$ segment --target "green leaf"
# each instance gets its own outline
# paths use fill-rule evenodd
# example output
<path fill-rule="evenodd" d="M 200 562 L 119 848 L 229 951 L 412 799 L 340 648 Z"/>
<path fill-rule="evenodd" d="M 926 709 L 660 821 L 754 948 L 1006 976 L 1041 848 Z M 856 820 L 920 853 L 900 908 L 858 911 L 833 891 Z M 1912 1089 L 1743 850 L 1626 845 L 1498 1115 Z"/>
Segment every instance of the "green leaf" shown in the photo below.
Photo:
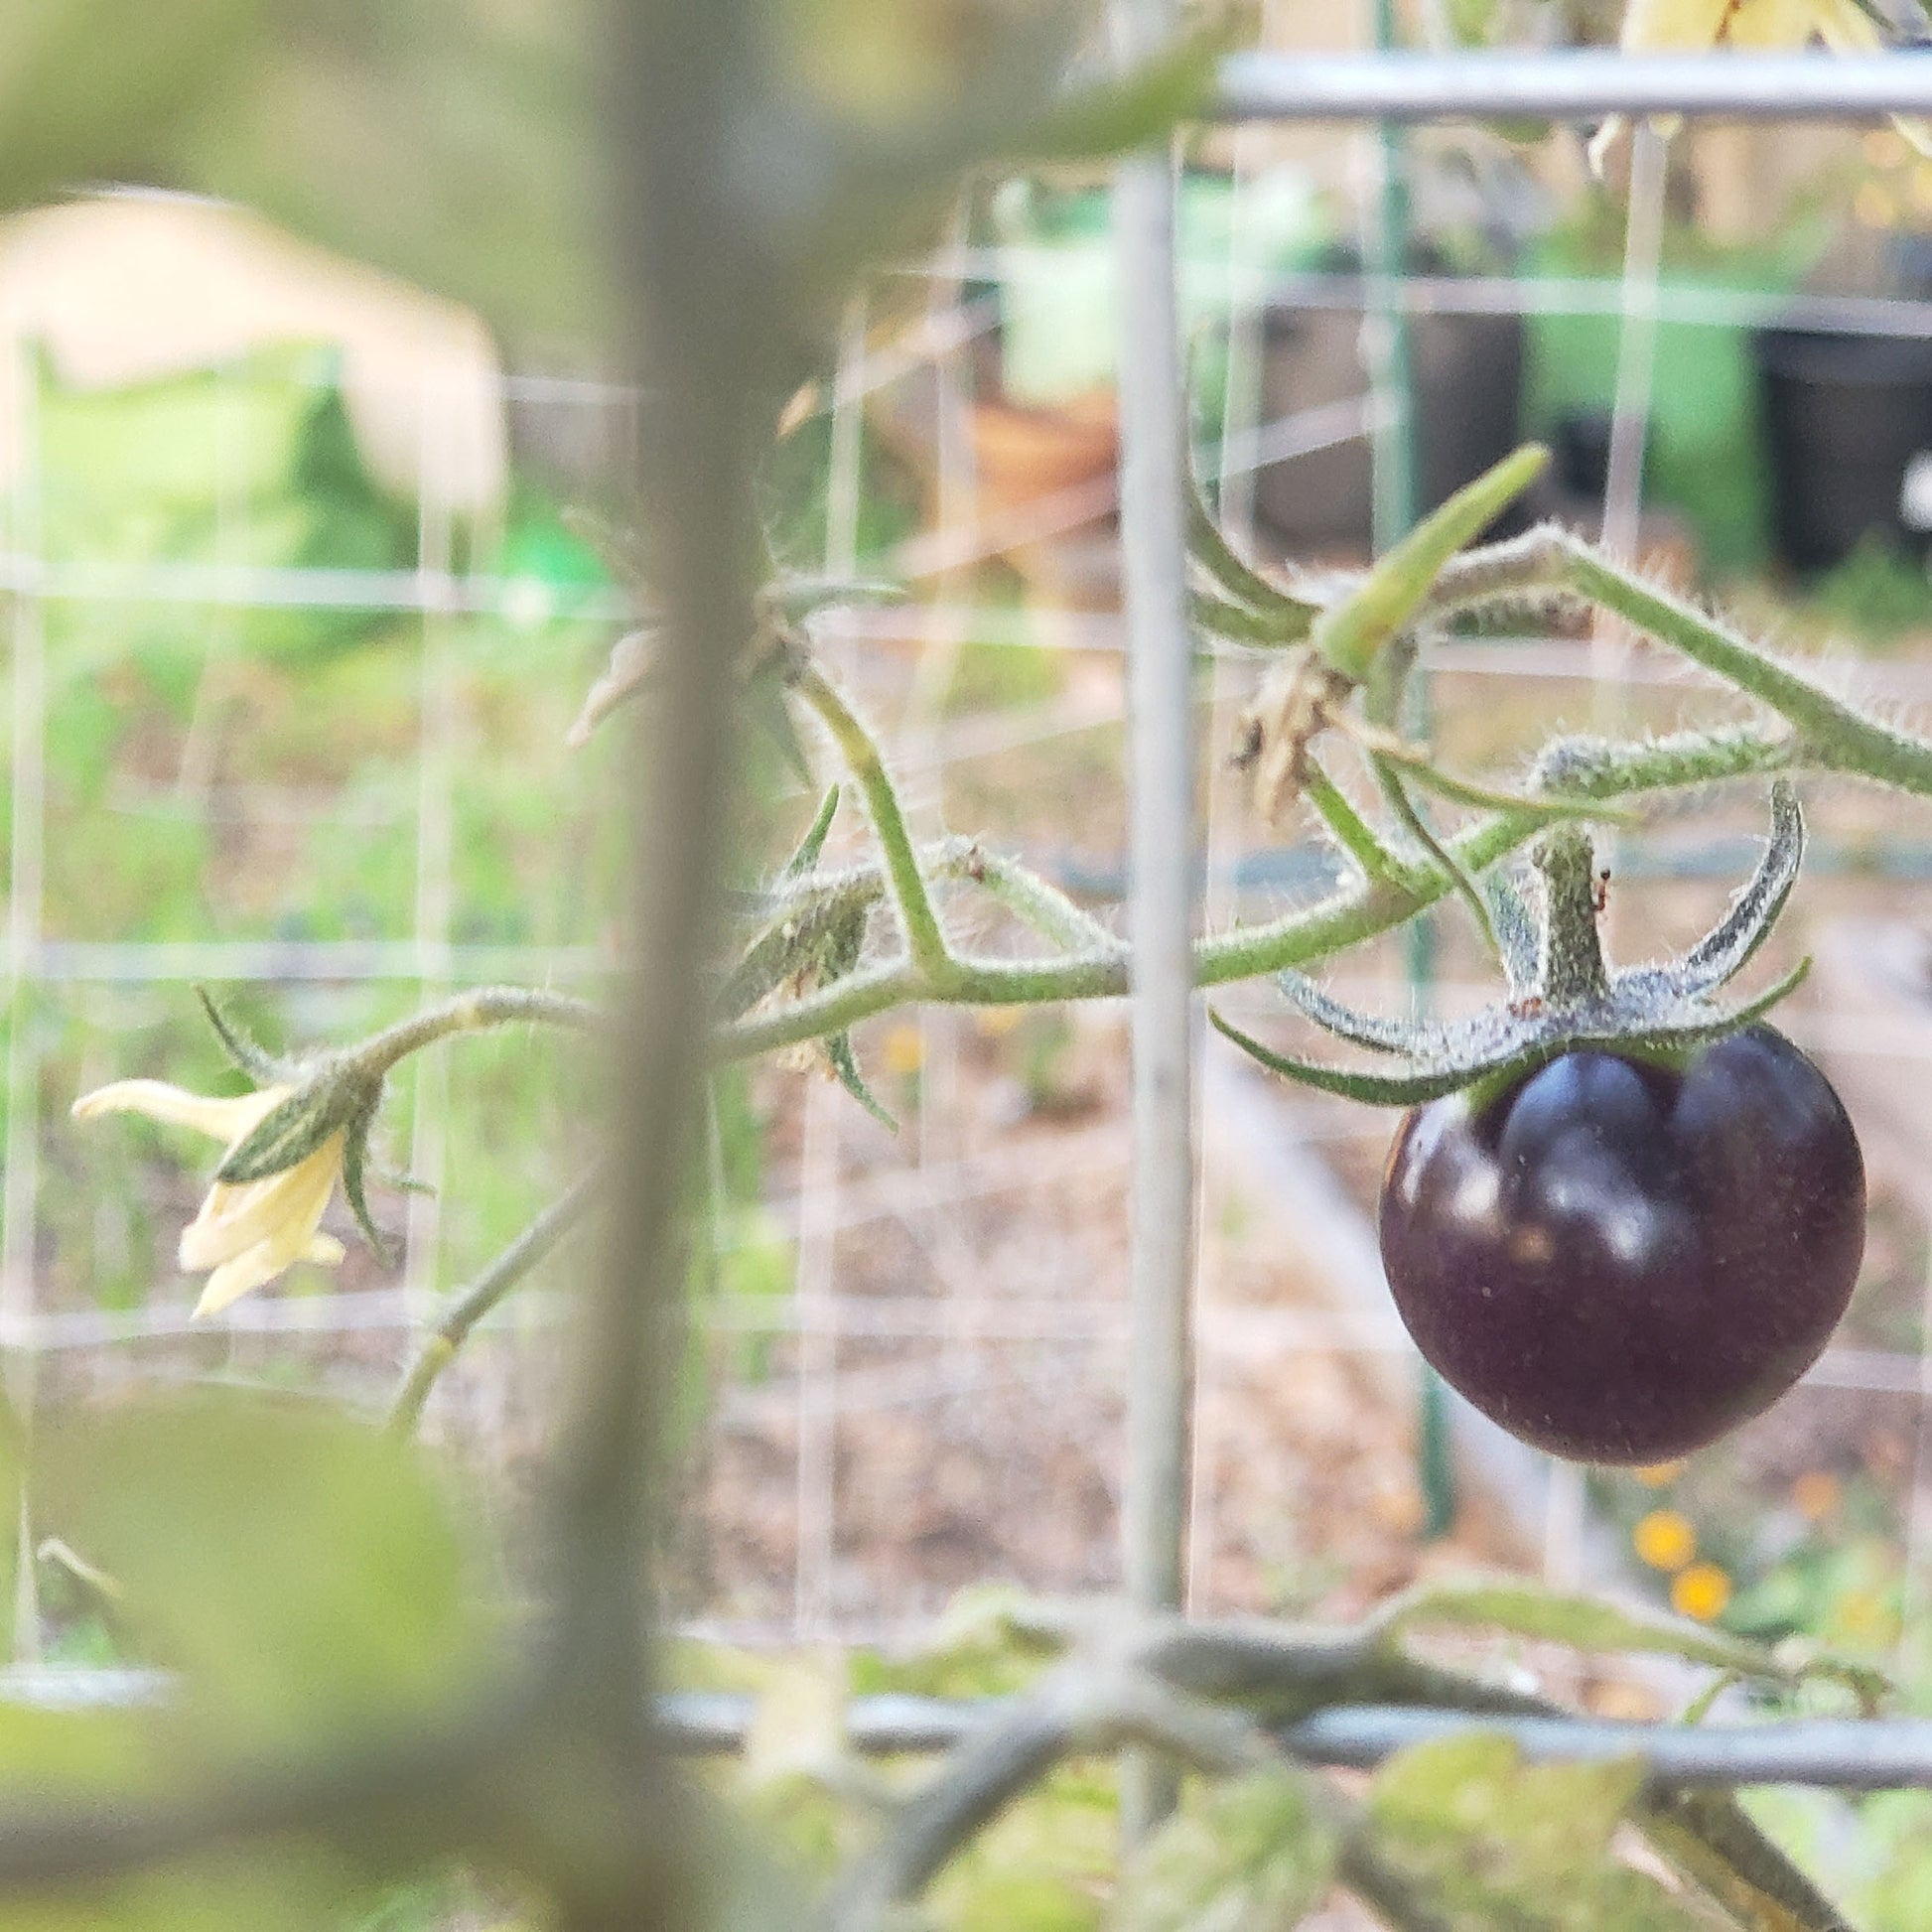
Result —
<path fill-rule="evenodd" d="M 1478 1628 L 1564 1644 L 1580 1651 L 1604 1654 L 1661 1654 L 1752 1678 L 1784 1680 L 1793 1675 L 1769 1650 L 1687 1620 L 1545 1587 L 1510 1577 L 1430 1585 L 1386 1604 L 1376 1621 L 1391 1636 L 1431 1627 Z"/>
<path fill-rule="evenodd" d="M 940 1876 L 928 1894 L 935 1919 L 950 1932 L 1097 1932 L 1118 1860 L 1119 1834 L 1118 1795 L 1110 1769 L 1071 1766 L 1062 1768 L 986 1827 Z"/>
<path fill-rule="evenodd" d="M 1172 1818 L 1127 1862 L 1115 1922 L 1125 1932 L 1289 1932 L 1320 1901 L 1331 1879 L 1338 1852 L 1334 1835 L 1312 1812 L 1307 1781 L 1284 1766 L 1270 1766 L 1214 1787 Z"/>
<path fill-rule="evenodd" d="M 1191 34 L 1116 80 L 1076 90 L 1006 144 L 1009 158 L 1035 163 L 1109 160 L 1144 146 L 1169 139 L 1178 122 L 1200 115 L 1213 100 L 1220 61 L 1230 45 L 1226 31 L 1217 27 Z"/>
<path fill-rule="evenodd" d="M 273 1404 L 224 1393 L 161 1398 L 104 1411 L 72 1411 L 50 1418 L 37 1432 L 32 1466 L 37 1519 L 123 1587 L 125 1619 L 153 1661 L 183 1672 L 186 1715 L 222 1747 L 259 1748 L 325 1732 L 393 1725 L 440 1707 L 481 1664 L 484 1650 L 463 1544 L 441 1494 L 405 1448 L 319 1406 Z"/>
<path fill-rule="evenodd" d="M 849 1031 L 828 1036 L 825 1042 L 825 1051 L 832 1070 L 842 1086 L 880 1123 L 896 1135 L 898 1130 L 898 1122 L 871 1091 L 858 1065 Z"/>
<path fill-rule="evenodd" d="M 897 1691 L 943 1698 L 989 1698 L 1013 1695 L 1028 1688 L 1072 1638 L 1049 1635 L 1035 1608 L 1035 1600 L 1016 1585 L 984 1582 L 960 1589 L 916 1650 L 908 1655 L 855 1654 L 855 1690 L 862 1693 Z"/>
<path fill-rule="evenodd" d="M 1416 1746 L 1391 1758 L 1374 1779 L 1366 1820 L 1376 1856 L 1426 1895 L 1446 1932 L 1694 1932 L 1707 1923 L 1647 1876 L 1613 1861 L 1609 1842 L 1645 1783 L 1643 1765 L 1635 1759 L 1577 1765 L 1526 1764 L 1509 1738 L 1477 1732 Z"/>
<path fill-rule="evenodd" d="M 71 1887 L 43 1896 L 0 1896 L 0 1932 L 248 1932 L 340 1928 L 346 1899 L 346 1875 L 333 1860 L 315 1850 L 256 1847 L 245 1862 L 215 1854 L 100 1885 Z M 156 1713 L 112 1710 L 53 1711 L 0 1705 L 0 1807 L 36 1809 L 66 1805 L 111 1808 L 176 1798 L 183 1782 L 180 1744 Z"/>

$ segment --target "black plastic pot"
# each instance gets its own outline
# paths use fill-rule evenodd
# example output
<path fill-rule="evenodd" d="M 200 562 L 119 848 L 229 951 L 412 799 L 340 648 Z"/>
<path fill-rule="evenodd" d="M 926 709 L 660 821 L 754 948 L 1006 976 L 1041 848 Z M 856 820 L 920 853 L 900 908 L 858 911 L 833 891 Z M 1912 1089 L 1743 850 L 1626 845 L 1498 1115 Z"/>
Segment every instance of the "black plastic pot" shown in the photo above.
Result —
<path fill-rule="evenodd" d="M 1410 325 L 1415 376 L 1421 508 L 1431 509 L 1517 447 L 1525 338 L 1520 316 L 1444 312 L 1416 315 Z M 1371 544 L 1371 459 L 1367 439 L 1358 437 L 1268 465 L 1255 478 L 1257 518 L 1292 551 L 1366 554 Z M 1367 385 L 1360 345 L 1363 318 L 1360 309 L 1271 309 L 1266 319 L 1263 387 L 1264 421 L 1337 404 L 1362 394 Z"/>
<path fill-rule="evenodd" d="M 1773 328 L 1754 337 L 1772 470 L 1774 524 L 1778 553 L 1793 568 L 1810 572 L 1843 562 L 1866 536 L 1875 534 L 1900 550 L 1924 556 L 1930 532 L 1906 527 L 1900 516 L 1900 491 L 1912 457 L 1932 449 L 1932 340 L 1866 338 Z"/>

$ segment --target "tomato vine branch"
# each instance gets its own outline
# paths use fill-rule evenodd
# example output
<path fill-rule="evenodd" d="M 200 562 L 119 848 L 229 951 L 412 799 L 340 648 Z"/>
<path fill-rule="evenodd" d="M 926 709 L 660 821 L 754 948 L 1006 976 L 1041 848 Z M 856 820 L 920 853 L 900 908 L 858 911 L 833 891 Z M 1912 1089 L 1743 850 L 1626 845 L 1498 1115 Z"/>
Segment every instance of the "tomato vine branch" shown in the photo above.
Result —
<path fill-rule="evenodd" d="M 384 1430 L 395 1438 L 412 1436 L 437 1379 L 451 1363 L 475 1327 L 576 1227 L 589 1207 L 602 1176 L 593 1173 L 581 1179 L 545 1209 L 467 1287 L 456 1293 L 420 1342 L 388 1410 Z"/>

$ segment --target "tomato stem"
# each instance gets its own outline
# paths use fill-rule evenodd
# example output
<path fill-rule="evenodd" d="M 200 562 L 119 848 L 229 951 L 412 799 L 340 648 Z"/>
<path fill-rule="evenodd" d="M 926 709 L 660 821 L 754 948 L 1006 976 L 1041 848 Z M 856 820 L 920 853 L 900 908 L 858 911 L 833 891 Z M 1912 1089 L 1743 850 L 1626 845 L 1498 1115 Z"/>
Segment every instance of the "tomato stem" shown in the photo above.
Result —
<path fill-rule="evenodd" d="M 1532 855 L 1542 882 L 1544 901 L 1540 986 L 1544 999 L 1554 1006 L 1570 1007 L 1600 996 L 1607 990 L 1608 978 L 1598 936 L 1593 846 L 1587 833 L 1580 826 L 1568 824 L 1551 828 L 1538 843 Z"/>

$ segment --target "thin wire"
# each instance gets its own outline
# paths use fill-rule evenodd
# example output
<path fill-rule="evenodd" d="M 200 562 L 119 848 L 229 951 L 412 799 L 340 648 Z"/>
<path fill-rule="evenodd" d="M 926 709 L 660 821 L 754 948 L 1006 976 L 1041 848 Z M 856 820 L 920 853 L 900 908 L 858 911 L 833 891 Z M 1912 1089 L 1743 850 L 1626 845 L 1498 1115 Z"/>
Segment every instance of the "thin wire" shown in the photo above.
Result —
<path fill-rule="evenodd" d="M 800 1215 L 794 1290 L 799 1316 L 795 1380 L 795 1429 L 793 1623 L 799 1641 L 830 1633 L 834 1614 L 833 1572 L 836 1545 L 838 1345 L 834 1267 L 839 1206 L 843 1105 L 825 1080 L 812 1077 L 806 1090 L 800 1173 Z M 864 448 L 863 404 L 854 383 L 865 354 L 868 307 L 862 294 L 848 306 L 835 375 L 827 496 L 824 571 L 829 581 L 850 580 L 858 574 Z"/>
<path fill-rule="evenodd" d="M 1657 299 L 1667 179 L 1667 143 L 1647 120 L 1633 134 L 1616 370 L 1601 534 L 1603 548 L 1612 560 L 1631 566 L 1639 561 L 1642 479 L 1653 399 L 1657 333 Z M 1592 628 L 1593 725 L 1600 733 L 1617 734 L 1627 721 L 1621 693 L 1632 640 L 1627 624 L 1600 613 Z"/>
<path fill-rule="evenodd" d="M 455 531 L 450 486 L 453 454 L 448 447 L 450 412 L 438 406 L 436 370 L 424 370 L 418 383 L 418 567 L 425 580 L 419 641 L 417 866 L 414 916 L 418 996 L 427 1003 L 451 986 L 450 946 L 454 913 L 455 780 L 460 700 L 454 615 L 436 599 L 435 586 L 453 580 Z M 426 1318 L 435 1300 L 440 1270 L 450 1092 L 450 1047 L 441 1041 L 413 1059 L 410 1173 L 424 1188 L 407 1196 L 404 1271 L 406 1296 Z"/>
<path fill-rule="evenodd" d="M 1218 1523 L 1210 1502 L 1221 1438 L 1222 1413 L 1207 1366 L 1205 1330 L 1213 1321 L 1213 1246 L 1219 1237 L 1211 1223 L 1202 1151 L 1205 1143 L 1204 1085 L 1194 1089 L 1195 1227 L 1192 1296 L 1197 1348 L 1192 1361 L 1192 1436 L 1182 1606 L 1192 1615 L 1209 1609 Z M 1259 465 L 1241 463 L 1245 445 L 1259 444 L 1266 310 L 1258 300 L 1225 310 L 1226 342 L 1215 508 L 1220 523 L 1237 549 L 1252 550 L 1255 534 L 1255 473 Z M 1227 656 L 1211 658 L 1208 709 L 1204 914 L 1210 929 L 1230 923 L 1237 909 L 1233 860 L 1246 819 L 1240 789 L 1225 781 L 1225 748 L 1232 743 L 1243 684 Z M 1253 180 L 1267 141 L 1261 130 L 1238 128 L 1231 143 L 1227 261 L 1229 289 L 1255 281 L 1262 236 L 1253 214 Z M 1260 29 L 1265 42 L 1277 32 L 1280 0 L 1265 0 Z M 1197 1058 L 1207 1047 L 1204 1025 L 1196 1030 L 1194 1049 Z"/>
<path fill-rule="evenodd" d="M 38 1384 L 38 1361 L 32 1347 L 37 1298 L 36 1270 L 41 1134 L 39 1000 L 33 965 L 44 927 L 46 781 L 46 641 L 44 609 L 39 599 L 25 594 L 14 599 L 11 671 L 12 768 L 8 920 L 8 1015 L 6 1173 L 0 1196 L 0 1351 L 4 1351 L 6 1392 L 19 1426 L 31 1429 Z M 39 360 L 24 342 L 8 359 L 7 377 L 14 386 L 16 437 L 12 522 L 15 539 L 37 555 L 44 548 L 44 454 L 40 426 Z M 40 1662 L 41 1635 L 30 1494 L 23 1484 L 18 1505 L 13 1651 L 15 1662 L 30 1665 Z"/>

